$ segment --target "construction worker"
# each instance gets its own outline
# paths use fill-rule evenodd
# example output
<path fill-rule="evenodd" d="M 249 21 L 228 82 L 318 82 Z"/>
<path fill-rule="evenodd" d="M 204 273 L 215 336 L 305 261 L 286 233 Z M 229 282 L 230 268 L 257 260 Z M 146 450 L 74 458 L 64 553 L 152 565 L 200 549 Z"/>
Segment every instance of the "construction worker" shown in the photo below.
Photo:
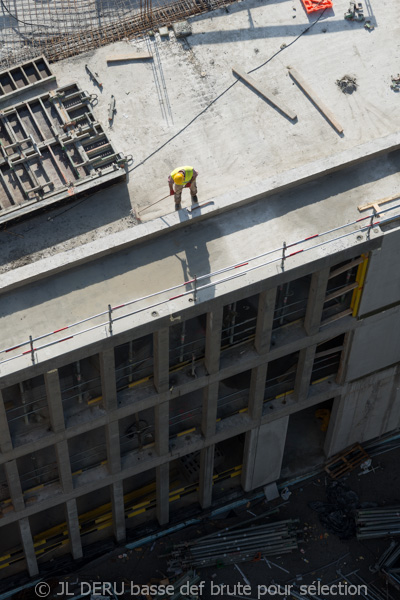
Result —
<path fill-rule="evenodd" d="M 170 189 L 170 195 L 174 194 L 175 204 L 175 209 L 178 210 L 181 208 L 181 198 L 183 187 L 190 187 L 191 198 L 193 202 L 198 202 L 196 180 L 198 173 L 192 166 L 183 166 L 183 167 L 179 167 L 172 171 L 168 178 L 168 181 Z"/>

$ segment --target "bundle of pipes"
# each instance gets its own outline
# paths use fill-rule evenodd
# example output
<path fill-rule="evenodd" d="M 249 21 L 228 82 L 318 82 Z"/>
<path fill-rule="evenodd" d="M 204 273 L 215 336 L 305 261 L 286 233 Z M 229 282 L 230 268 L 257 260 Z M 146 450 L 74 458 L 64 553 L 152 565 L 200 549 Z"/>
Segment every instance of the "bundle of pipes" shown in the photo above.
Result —
<path fill-rule="evenodd" d="M 267 556 L 286 553 L 298 547 L 298 519 L 294 520 L 287 520 L 250 527 L 243 523 L 240 528 L 235 527 L 191 541 L 184 543 L 175 544 L 172 551 L 169 555 L 168 568 L 173 571 L 190 567 L 198 568 L 259 560 Z"/>
<path fill-rule="evenodd" d="M 380 571 L 388 582 L 389 582 L 398 590 L 400 590 L 400 543 L 392 541 L 388 547 L 371 570 L 374 572 Z"/>
<path fill-rule="evenodd" d="M 392 506 L 394 507 L 361 509 L 356 512 L 357 536 L 358 539 L 380 538 L 382 537 L 400 535 L 400 506 Z"/>

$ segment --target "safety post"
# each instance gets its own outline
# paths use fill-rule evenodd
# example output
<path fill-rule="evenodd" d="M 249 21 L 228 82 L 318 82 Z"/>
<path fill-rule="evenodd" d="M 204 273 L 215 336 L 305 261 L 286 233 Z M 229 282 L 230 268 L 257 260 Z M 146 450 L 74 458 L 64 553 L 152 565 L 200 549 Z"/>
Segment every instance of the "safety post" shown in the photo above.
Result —
<path fill-rule="evenodd" d="M 196 302 L 197 300 L 197 275 L 194 275 L 194 290 L 193 301 Z"/>
<path fill-rule="evenodd" d="M 286 258 L 286 256 L 285 255 L 287 246 L 285 241 L 283 242 L 282 253 L 281 270 L 284 271 L 284 262 Z"/>
<path fill-rule="evenodd" d="M 33 343 L 33 339 L 31 335 L 29 336 L 30 350 L 31 354 L 32 364 L 35 364 L 34 350 Z"/>
<path fill-rule="evenodd" d="M 112 327 L 112 308 L 110 304 L 108 305 L 109 323 L 109 332 L 111 336 L 113 334 Z"/>

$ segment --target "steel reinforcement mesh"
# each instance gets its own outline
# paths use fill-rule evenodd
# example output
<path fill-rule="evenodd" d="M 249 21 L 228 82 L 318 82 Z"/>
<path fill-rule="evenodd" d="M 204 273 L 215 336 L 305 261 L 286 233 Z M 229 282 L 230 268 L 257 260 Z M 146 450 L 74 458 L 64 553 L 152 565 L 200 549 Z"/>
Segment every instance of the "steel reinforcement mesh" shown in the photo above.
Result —
<path fill-rule="evenodd" d="M 52 62 L 65 58 L 126 38 L 131 38 L 156 28 L 208 11 L 231 4 L 233 0 L 154 0 L 109 0 L 0 0 L 0 69 L 6 68 L 43 54 Z"/>

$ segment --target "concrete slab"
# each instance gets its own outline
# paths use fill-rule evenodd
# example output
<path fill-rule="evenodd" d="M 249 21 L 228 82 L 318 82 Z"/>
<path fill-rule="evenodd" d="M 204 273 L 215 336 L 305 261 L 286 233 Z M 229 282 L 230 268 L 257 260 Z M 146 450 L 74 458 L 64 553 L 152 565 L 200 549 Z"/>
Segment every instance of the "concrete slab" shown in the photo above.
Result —
<path fill-rule="evenodd" d="M 58 253 L 133 227 L 137 222 L 130 211 L 148 209 L 140 215 L 144 222 L 171 213 L 174 207 L 168 195 L 167 176 L 178 164 L 193 164 L 199 171 L 199 199 L 205 201 L 235 191 L 313 161 L 331 156 L 398 131 L 400 123 L 397 95 L 390 89 L 390 75 L 397 73 L 400 50 L 397 44 L 400 7 L 397 2 L 369 7 L 365 16 L 375 24 L 374 32 L 367 32 L 361 23 L 348 22 L 343 18 L 349 0 L 337 0 L 334 11 L 308 16 L 299 4 L 295 12 L 293 2 L 260 3 L 256 0 L 247 0 L 189 20 L 194 34 L 185 40 L 153 38 L 120 42 L 52 65 L 60 85 L 71 83 L 71 72 L 84 89 L 99 96 L 95 114 L 101 122 L 108 123 L 108 109 L 111 93 L 116 96 L 117 110 L 110 136 L 117 148 L 133 157 L 128 184 L 96 195 L 96 213 L 91 198 L 51 214 L 52 222 L 44 215 L 14 226 L 11 234 L 1 233 L 0 252 L 6 270 Z M 296 123 L 285 119 L 263 99 L 242 84 L 236 84 L 231 68 L 237 62 L 261 84 L 267 79 L 269 88 L 299 115 Z M 324 102 L 334 109 L 336 118 L 344 127 L 345 137 L 339 136 L 290 80 L 286 68 L 287 64 L 299 69 Z M 127 50 L 150 51 L 154 57 L 153 63 L 117 64 L 107 67 L 106 56 Z M 357 77 L 358 89 L 351 95 L 341 93 L 335 81 L 348 73 Z M 85 70 L 85 64 L 98 73 L 103 83 L 102 92 L 90 80 Z"/>

